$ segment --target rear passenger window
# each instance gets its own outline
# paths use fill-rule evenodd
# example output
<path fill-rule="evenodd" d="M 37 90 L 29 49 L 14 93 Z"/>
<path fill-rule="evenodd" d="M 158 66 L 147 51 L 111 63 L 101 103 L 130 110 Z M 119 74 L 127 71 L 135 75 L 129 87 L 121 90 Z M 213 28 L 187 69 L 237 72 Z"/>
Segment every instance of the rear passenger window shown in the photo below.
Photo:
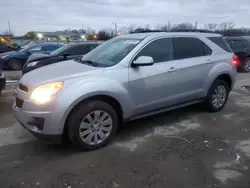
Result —
<path fill-rule="evenodd" d="M 173 60 L 173 48 L 172 39 L 158 39 L 150 43 L 140 51 L 135 59 L 140 56 L 149 56 L 153 58 L 155 64 L 156 63 L 163 62 Z"/>
<path fill-rule="evenodd" d="M 222 37 L 207 37 L 207 38 L 220 47 L 226 51 L 232 53 L 232 51 L 228 45 Z"/>
<path fill-rule="evenodd" d="M 174 47 L 174 59 L 178 60 L 179 59 L 184 59 L 188 58 L 199 57 L 203 56 L 210 55 L 212 54 L 212 50 L 205 44 L 200 40 L 195 38 L 190 38 L 183 37 L 179 38 L 175 38 L 173 39 Z"/>

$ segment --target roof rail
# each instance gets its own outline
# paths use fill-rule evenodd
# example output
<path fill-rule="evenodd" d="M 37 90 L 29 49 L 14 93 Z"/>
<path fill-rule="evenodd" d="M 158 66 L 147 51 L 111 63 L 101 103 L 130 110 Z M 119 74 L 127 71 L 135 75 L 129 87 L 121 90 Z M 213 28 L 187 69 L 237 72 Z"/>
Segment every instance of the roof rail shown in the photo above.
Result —
<path fill-rule="evenodd" d="M 136 30 L 130 33 L 130 34 L 139 33 L 144 33 L 157 32 L 166 32 L 162 30 L 143 30 L 137 29 L 139 30 Z"/>
<path fill-rule="evenodd" d="M 174 29 L 170 31 L 173 32 L 193 32 L 208 33 L 213 33 L 213 32 L 208 30 L 202 29 Z"/>

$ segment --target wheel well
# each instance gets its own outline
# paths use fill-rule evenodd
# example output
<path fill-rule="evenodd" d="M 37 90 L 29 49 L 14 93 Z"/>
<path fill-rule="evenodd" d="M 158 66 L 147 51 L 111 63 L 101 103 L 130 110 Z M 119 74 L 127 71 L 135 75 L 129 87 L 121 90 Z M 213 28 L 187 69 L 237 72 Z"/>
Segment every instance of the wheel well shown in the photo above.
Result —
<path fill-rule="evenodd" d="M 100 100 L 105 102 L 109 104 L 116 112 L 118 116 L 119 121 L 118 125 L 122 125 L 123 123 L 123 112 L 122 108 L 120 104 L 117 100 L 112 97 L 105 95 L 96 95 L 98 96 L 93 96 L 85 99 L 80 102 L 76 105 L 75 105 L 68 115 L 68 116 L 65 123 L 64 127 L 64 131 L 63 132 L 65 138 L 65 136 L 67 137 L 68 128 L 67 126 L 68 120 L 70 116 L 78 106 L 87 101 L 92 100 Z"/>
<path fill-rule="evenodd" d="M 231 77 L 227 74 L 223 74 L 219 76 L 218 76 L 216 80 L 219 80 L 217 79 L 225 81 L 228 85 L 231 90 L 232 82 Z"/>

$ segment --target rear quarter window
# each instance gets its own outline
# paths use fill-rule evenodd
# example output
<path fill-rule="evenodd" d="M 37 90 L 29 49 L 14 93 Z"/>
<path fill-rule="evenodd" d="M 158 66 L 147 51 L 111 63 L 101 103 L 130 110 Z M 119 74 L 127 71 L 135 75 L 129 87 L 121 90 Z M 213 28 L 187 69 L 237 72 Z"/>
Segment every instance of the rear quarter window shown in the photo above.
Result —
<path fill-rule="evenodd" d="M 232 51 L 230 47 L 229 46 L 222 37 L 206 37 L 221 48 L 230 53 L 232 53 Z"/>

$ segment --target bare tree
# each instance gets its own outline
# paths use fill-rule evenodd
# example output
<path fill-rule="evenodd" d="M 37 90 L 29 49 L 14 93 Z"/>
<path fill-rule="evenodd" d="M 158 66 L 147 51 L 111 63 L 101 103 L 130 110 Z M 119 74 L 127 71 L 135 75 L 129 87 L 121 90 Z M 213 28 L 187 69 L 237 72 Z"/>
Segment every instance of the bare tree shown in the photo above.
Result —
<path fill-rule="evenodd" d="M 150 24 L 146 24 L 144 27 L 144 30 L 150 30 Z"/>
<path fill-rule="evenodd" d="M 92 35 L 96 33 L 96 31 L 92 28 L 88 28 L 87 27 L 86 32 L 88 35 Z"/>
<path fill-rule="evenodd" d="M 194 24 L 187 22 L 183 22 L 185 23 L 181 23 L 174 26 L 173 29 L 195 29 L 195 25 L 192 25 Z"/>
<path fill-rule="evenodd" d="M 219 25 L 220 29 L 225 31 L 226 30 L 232 30 L 236 25 L 232 22 L 224 22 Z"/>
<path fill-rule="evenodd" d="M 203 25 L 206 27 L 204 28 L 210 31 L 215 31 L 216 30 L 218 25 L 215 23 L 210 23 Z"/>
<path fill-rule="evenodd" d="M 134 32 L 134 31 L 136 27 L 135 25 L 130 25 L 128 28 L 128 33 L 130 33 Z"/>

